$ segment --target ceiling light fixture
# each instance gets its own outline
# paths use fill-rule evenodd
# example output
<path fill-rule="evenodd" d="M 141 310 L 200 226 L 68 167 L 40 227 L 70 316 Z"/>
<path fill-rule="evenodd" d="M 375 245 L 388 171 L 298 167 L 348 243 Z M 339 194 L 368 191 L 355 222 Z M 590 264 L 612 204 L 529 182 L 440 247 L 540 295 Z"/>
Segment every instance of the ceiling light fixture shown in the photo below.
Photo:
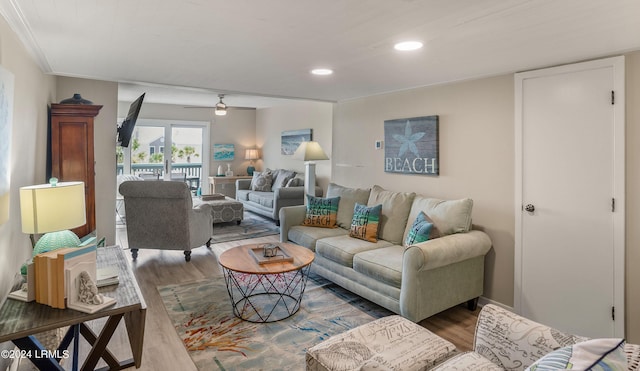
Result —
<path fill-rule="evenodd" d="M 394 49 L 401 51 L 411 51 L 419 49 L 423 47 L 423 43 L 418 41 L 404 41 L 406 42 L 401 42 L 397 43 L 394 45 Z"/>
<path fill-rule="evenodd" d="M 324 76 L 333 74 L 333 70 L 325 68 L 316 68 L 318 69 L 313 69 L 311 72 L 312 74 L 317 75 Z"/>
<path fill-rule="evenodd" d="M 224 96 L 223 94 L 219 94 L 218 96 L 220 100 L 216 105 L 215 108 L 215 115 L 219 116 L 223 116 L 227 114 L 227 106 L 226 104 L 222 102 L 222 100 Z"/>

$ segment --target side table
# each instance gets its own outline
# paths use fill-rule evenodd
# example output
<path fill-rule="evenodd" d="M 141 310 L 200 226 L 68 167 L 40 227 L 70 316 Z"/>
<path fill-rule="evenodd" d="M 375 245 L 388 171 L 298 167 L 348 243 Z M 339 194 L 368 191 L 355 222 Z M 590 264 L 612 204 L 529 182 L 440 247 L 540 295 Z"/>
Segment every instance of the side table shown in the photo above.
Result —
<path fill-rule="evenodd" d="M 228 177 L 224 176 L 209 176 L 210 194 L 216 193 L 220 193 L 224 194 L 228 197 L 235 199 L 236 197 L 236 192 L 235 188 L 236 180 L 241 179 L 252 179 L 252 176 L 232 176 Z"/>
<path fill-rule="evenodd" d="M 109 370 L 120 370 L 133 366 L 137 368 L 141 365 L 146 314 L 146 305 L 134 276 L 120 246 L 97 248 L 97 267 L 116 266 L 119 271 L 119 284 L 100 288 L 100 293 L 116 299 L 116 304 L 91 314 L 68 309 L 61 310 L 34 302 L 25 302 L 7 299 L 0 309 L 0 342 L 12 341 L 31 362 L 41 370 L 63 370 L 59 363 L 66 349 L 74 340 L 74 362 L 73 369 L 77 370 L 77 352 L 80 333 L 92 347 L 81 368 L 83 370 L 94 370 L 100 358 L 106 362 Z M 121 319 L 124 319 L 133 358 L 121 362 L 108 350 L 107 346 Z M 44 349 L 34 335 L 46 331 L 68 326 L 69 330 L 56 351 L 50 352 Z M 86 322 L 104 317 L 108 319 L 98 336 L 87 326 Z"/>

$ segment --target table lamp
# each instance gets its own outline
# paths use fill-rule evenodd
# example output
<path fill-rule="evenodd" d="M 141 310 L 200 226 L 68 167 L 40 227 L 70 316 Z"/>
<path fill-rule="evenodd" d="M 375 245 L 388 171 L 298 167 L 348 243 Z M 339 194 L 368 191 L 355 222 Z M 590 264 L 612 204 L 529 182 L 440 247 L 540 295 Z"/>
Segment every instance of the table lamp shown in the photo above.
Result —
<path fill-rule="evenodd" d="M 85 188 L 83 182 L 64 182 L 58 183 L 56 178 L 52 178 L 49 184 L 20 187 L 20 200 L 22 227 L 22 232 L 31 234 L 32 244 L 34 234 L 45 234 L 35 243 L 33 255 L 63 247 L 75 247 L 80 245 L 80 239 L 69 229 L 84 225 L 86 221 L 85 198 Z"/>
<path fill-rule="evenodd" d="M 294 159 L 305 161 L 305 193 L 312 196 L 315 196 L 315 186 L 316 182 L 315 177 L 315 160 L 328 160 L 328 157 L 321 147 L 318 142 L 312 141 L 303 141 L 296 150 L 293 156 Z"/>
<path fill-rule="evenodd" d="M 253 166 L 254 160 L 260 159 L 259 158 L 259 153 L 257 149 L 246 149 L 245 154 L 245 160 L 250 160 L 250 164 L 247 168 L 247 174 L 249 175 L 253 175 L 254 170 L 255 172 L 255 167 Z"/>

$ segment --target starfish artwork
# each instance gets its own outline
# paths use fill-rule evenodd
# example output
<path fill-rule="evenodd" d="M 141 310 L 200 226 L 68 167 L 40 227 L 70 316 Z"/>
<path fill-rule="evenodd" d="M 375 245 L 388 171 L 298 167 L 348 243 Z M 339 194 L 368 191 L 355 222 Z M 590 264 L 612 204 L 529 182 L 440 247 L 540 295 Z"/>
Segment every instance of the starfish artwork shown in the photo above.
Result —
<path fill-rule="evenodd" d="M 410 121 L 406 121 L 405 132 L 403 136 L 398 134 L 393 135 L 393 138 L 397 141 L 401 143 L 400 148 L 398 152 L 398 157 L 402 157 L 407 151 L 411 151 L 416 157 L 420 157 L 418 149 L 415 143 L 422 138 L 425 134 L 425 132 L 419 132 L 412 135 L 412 130 Z"/>
<path fill-rule="evenodd" d="M 409 174 L 434 175 L 439 175 L 438 160 L 439 154 L 438 123 L 439 119 L 437 115 L 404 119 L 386 120 L 384 124 L 385 142 L 386 142 L 384 164 L 385 172 Z"/>

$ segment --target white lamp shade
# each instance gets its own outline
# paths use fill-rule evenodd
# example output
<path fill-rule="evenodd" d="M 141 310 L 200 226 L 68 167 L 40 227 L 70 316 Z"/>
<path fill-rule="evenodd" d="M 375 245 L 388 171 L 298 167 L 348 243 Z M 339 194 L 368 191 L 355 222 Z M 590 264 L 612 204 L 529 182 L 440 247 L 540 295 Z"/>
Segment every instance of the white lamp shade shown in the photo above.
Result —
<path fill-rule="evenodd" d="M 254 160 L 259 159 L 259 154 L 257 149 L 246 149 L 245 154 L 245 160 Z"/>
<path fill-rule="evenodd" d="M 329 158 L 321 147 L 318 142 L 312 141 L 303 141 L 299 146 L 295 152 L 293 156 L 294 159 L 305 161 L 328 160 Z"/>
<path fill-rule="evenodd" d="M 20 187 L 20 202 L 23 233 L 39 234 L 69 229 L 84 225 L 86 221 L 85 196 L 84 182 L 61 182 L 54 186 L 48 184 Z"/>

